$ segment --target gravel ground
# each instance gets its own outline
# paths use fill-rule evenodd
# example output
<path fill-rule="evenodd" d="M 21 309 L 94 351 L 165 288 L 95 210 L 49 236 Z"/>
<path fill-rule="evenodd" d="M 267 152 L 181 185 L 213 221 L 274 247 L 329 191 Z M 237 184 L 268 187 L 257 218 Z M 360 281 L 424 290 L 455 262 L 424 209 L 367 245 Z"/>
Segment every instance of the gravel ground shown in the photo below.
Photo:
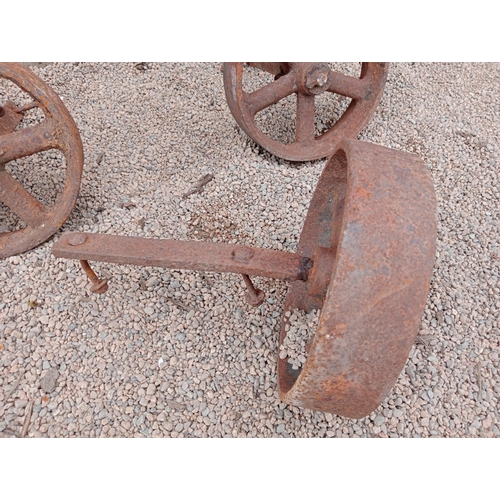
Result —
<path fill-rule="evenodd" d="M 50 248 L 60 234 L 28 253 L 1 261 L 0 344 L 0 435 L 19 435 L 29 417 L 28 437 L 168 437 L 495 437 L 499 435 L 499 318 L 500 217 L 498 188 L 500 64 L 394 64 L 391 69 L 382 102 L 360 139 L 418 154 L 432 172 L 438 198 L 438 253 L 420 333 L 396 385 L 382 405 L 366 418 L 355 420 L 289 406 L 279 402 L 276 384 L 277 343 L 286 285 L 271 279 L 255 279 L 255 285 L 266 291 L 267 299 L 258 309 L 246 304 L 240 276 L 96 264 L 97 273 L 110 278 L 110 289 L 105 295 L 92 295 L 82 271 L 74 262 L 52 258 Z M 63 230 L 239 243 L 294 252 L 307 208 L 324 161 L 295 163 L 280 160 L 263 151 L 239 130 L 226 105 L 219 64 L 146 64 L 141 71 L 132 64 L 56 64 L 33 68 L 61 96 L 80 129 L 86 157 L 80 197 Z M 56 152 L 47 152 L 6 165 L 42 202 L 52 203 L 64 177 L 64 159 Z M 292 102 L 286 102 L 263 118 L 277 138 L 290 139 L 294 116 Z M 318 128 L 324 127 L 347 102 L 332 97 L 318 108 Z M 0 231 L 22 226 L 0 206 Z M 214 176 L 201 192 L 182 198 L 208 173 Z M 247 85 L 256 87 L 262 83 L 256 71 Z M 13 89 L 1 82 L 0 101 Z M 41 119 L 33 110 L 26 121 L 27 125 Z M 356 71 L 357 65 L 342 64 L 341 70 Z"/>
<path fill-rule="evenodd" d="M 289 319 L 289 323 L 285 325 L 286 335 L 282 343 L 279 347 L 279 357 L 282 359 L 287 359 L 287 362 L 292 365 L 292 370 L 297 370 L 305 364 L 308 356 L 310 345 L 315 332 L 319 323 L 320 310 L 314 310 L 307 314 L 305 311 L 297 309 L 293 311 L 286 311 L 285 316 Z"/>

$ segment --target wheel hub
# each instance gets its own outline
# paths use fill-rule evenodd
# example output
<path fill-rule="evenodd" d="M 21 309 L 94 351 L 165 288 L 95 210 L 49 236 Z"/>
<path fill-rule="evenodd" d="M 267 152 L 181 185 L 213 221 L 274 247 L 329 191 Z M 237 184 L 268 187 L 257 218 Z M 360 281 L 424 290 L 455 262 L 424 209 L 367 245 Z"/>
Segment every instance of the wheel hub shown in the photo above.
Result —
<path fill-rule="evenodd" d="M 316 63 L 294 63 L 291 68 L 298 74 L 298 86 L 301 92 L 307 95 L 319 95 L 328 90 L 331 82 L 331 74 L 329 66 L 325 63 L 320 62 Z"/>

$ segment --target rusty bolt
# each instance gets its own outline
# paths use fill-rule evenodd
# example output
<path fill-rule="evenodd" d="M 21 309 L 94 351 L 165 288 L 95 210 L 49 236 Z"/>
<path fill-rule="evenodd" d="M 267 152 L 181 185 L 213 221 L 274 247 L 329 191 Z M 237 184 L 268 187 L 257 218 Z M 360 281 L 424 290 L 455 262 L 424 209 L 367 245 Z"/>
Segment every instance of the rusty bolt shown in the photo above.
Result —
<path fill-rule="evenodd" d="M 328 72 L 318 70 L 313 72 L 307 76 L 306 81 L 306 87 L 310 89 L 317 87 L 322 87 L 327 83 L 328 79 Z"/>
<path fill-rule="evenodd" d="M 247 303 L 255 307 L 257 307 L 262 304 L 265 298 L 265 294 L 264 291 L 255 288 L 248 275 L 242 274 L 245 284 L 247 288 L 246 299 Z"/>
<path fill-rule="evenodd" d="M 102 280 L 99 280 L 99 282 L 91 286 L 90 291 L 93 293 L 100 294 L 105 293 L 108 289 L 108 284 L 106 279 Z"/>
<path fill-rule="evenodd" d="M 105 293 L 108 289 L 108 284 L 106 279 L 100 280 L 86 260 L 80 260 L 80 264 L 90 280 L 93 284 L 89 291 L 99 294 Z"/>
<path fill-rule="evenodd" d="M 307 95 L 319 95 L 327 90 L 331 82 L 331 74 L 329 66 L 325 63 L 294 63 L 294 70 L 298 73 L 299 82 L 298 80 L 300 90 Z"/>
<path fill-rule="evenodd" d="M 77 234 L 72 236 L 68 239 L 68 244 L 72 246 L 78 246 L 83 244 L 86 242 L 87 238 L 85 235 L 81 234 Z"/>

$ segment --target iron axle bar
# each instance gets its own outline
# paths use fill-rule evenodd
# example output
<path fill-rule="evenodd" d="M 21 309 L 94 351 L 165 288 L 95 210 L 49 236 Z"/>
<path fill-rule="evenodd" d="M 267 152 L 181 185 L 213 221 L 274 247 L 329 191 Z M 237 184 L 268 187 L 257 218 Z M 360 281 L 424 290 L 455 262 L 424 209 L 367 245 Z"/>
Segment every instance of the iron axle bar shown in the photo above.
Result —
<path fill-rule="evenodd" d="M 312 260 L 293 253 L 257 248 L 241 245 L 224 244 L 205 242 L 150 239 L 123 236 L 81 233 L 65 233 L 53 246 L 54 257 L 78 260 L 106 262 L 110 263 L 215 272 L 228 272 L 293 281 L 298 280 L 306 281 L 312 264 Z"/>

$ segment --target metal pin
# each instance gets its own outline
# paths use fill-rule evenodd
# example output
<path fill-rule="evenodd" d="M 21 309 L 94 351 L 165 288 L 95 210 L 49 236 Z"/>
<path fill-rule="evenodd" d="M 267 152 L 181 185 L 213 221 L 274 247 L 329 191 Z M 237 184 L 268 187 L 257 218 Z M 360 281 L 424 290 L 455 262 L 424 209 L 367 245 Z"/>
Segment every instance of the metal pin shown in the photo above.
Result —
<path fill-rule="evenodd" d="M 79 260 L 82 267 L 89 279 L 93 284 L 89 291 L 100 294 L 104 293 L 108 290 L 108 286 L 107 279 L 100 280 L 92 269 L 87 260 Z"/>
<path fill-rule="evenodd" d="M 247 303 L 255 307 L 257 307 L 262 304 L 265 299 L 265 295 L 264 291 L 255 288 L 252 282 L 247 274 L 242 274 L 243 279 L 247 288 L 246 299 Z"/>

